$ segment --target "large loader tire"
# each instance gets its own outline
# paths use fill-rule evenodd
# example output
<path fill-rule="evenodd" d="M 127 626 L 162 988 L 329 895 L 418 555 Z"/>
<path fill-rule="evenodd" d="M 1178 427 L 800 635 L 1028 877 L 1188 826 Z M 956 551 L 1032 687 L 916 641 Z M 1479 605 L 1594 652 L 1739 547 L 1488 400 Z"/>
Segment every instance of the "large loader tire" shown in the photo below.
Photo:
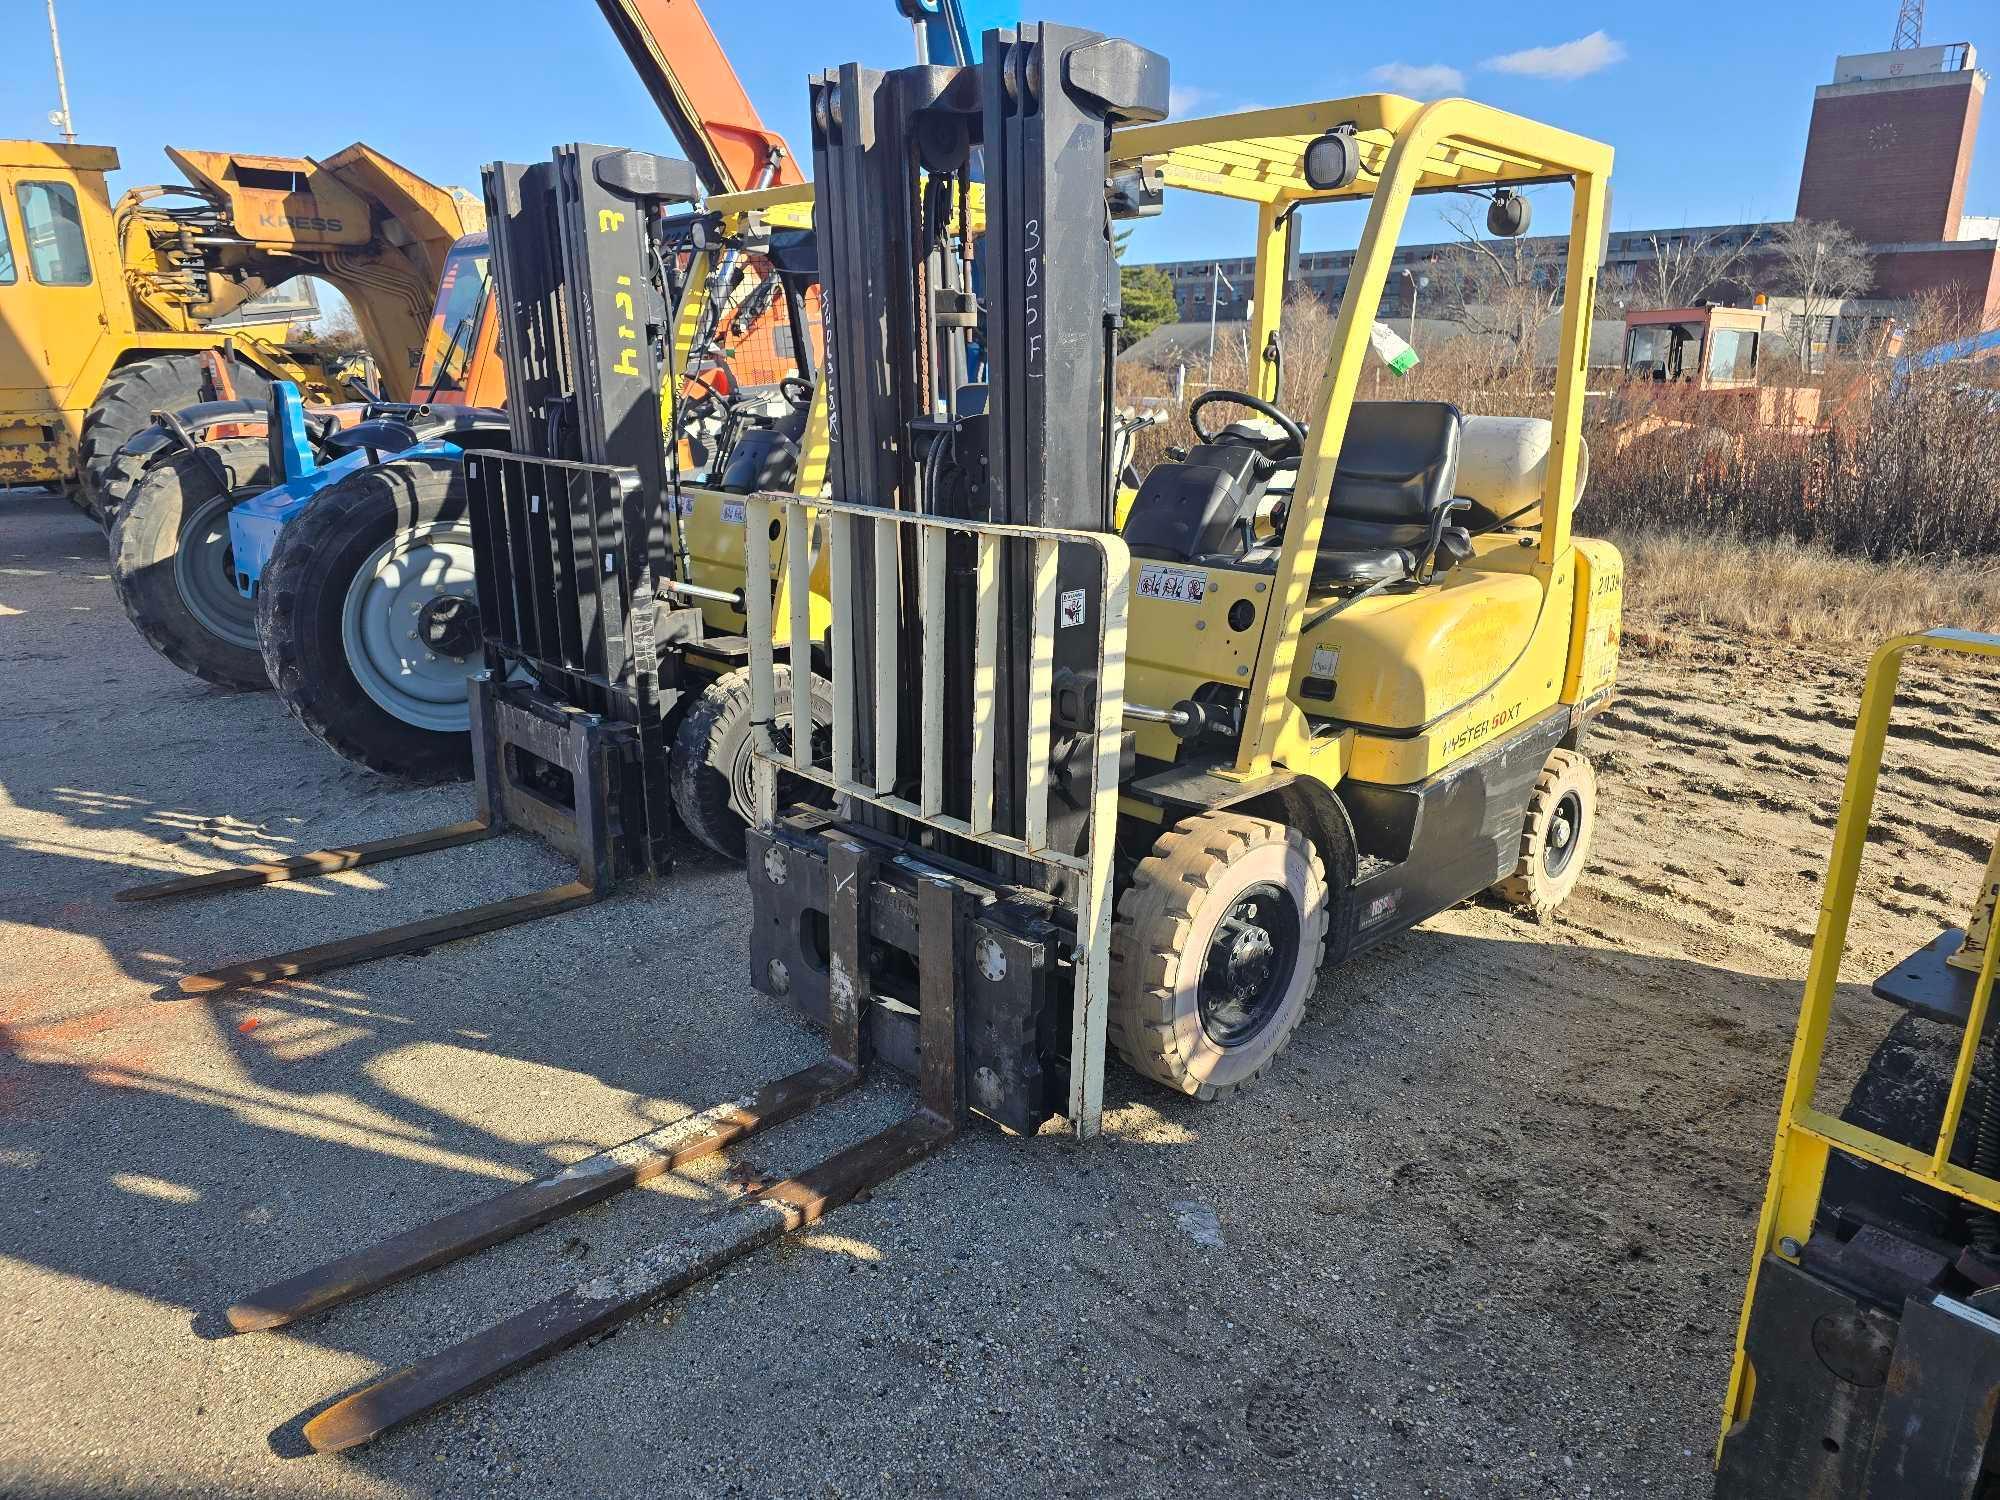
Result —
<path fill-rule="evenodd" d="M 745 832 L 754 815 L 751 776 L 751 690 L 749 669 L 739 669 L 712 682 L 681 721 L 670 756 L 670 783 L 679 819 L 706 845 L 722 856 L 741 862 L 745 853 Z M 789 751 L 792 690 L 789 666 L 774 667 L 775 707 L 774 738 L 781 753 Z M 811 677 L 812 713 L 816 751 L 823 751 L 831 729 L 832 705 L 831 683 L 815 674 Z M 823 801 L 816 783 L 782 774 L 777 797 L 780 808 L 804 801 Z"/>
<path fill-rule="evenodd" d="M 149 644 L 177 666 L 210 683 L 235 690 L 260 690 L 270 686 L 257 645 L 255 607 L 236 590 L 227 515 L 236 502 L 270 486 L 267 446 L 261 439 L 225 439 L 174 454 L 149 471 L 117 515 L 110 533 L 111 574 L 126 612 Z"/>
<path fill-rule="evenodd" d="M 113 371 L 82 421 L 79 446 L 79 486 L 74 498 L 79 507 L 109 528 L 141 477 L 145 468 L 141 459 L 120 454 L 129 441 L 152 423 L 154 411 L 177 411 L 205 399 L 203 372 L 197 351 L 157 354 L 132 361 Z M 259 403 L 268 397 L 271 382 L 261 372 L 239 360 L 232 362 L 231 376 L 240 397 Z"/>
<path fill-rule="evenodd" d="M 1528 805 L 1516 867 L 1511 874 L 1490 889 L 1502 901 L 1538 921 L 1546 921 L 1574 889 L 1586 865 L 1596 823 L 1596 779 L 1589 761 L 1579 752 L 1559 749 L 1550 754 Z"/>
<path fill-rule="evenodd" d="M 1108 1037 L 1131 1067 L 1154 1080 L 1204 1101 L 1224 1098 L 1253 1082 L 1285 1046 L 1303 1016 L 1325 949 L 1331 911 L 1324 864 L 1308 837 L 1277 822 L 1228 812 L 1213 812 L 1185 819 L 1159 838 L 1120 899 L 1112 933 Z"/>
<path fill-rule="evenodd" d="M 383 773 L 420 781 L 463 779 L 472 774 L 466 679 L 482 659 L 462 463 L 444 455 L 415 453 L 358 471 L 319 493 L 283 530 L 265 571 L 258 600 L 258 631 L 265 669 L 287 708 L 313 735 L 344 757 Z"/>

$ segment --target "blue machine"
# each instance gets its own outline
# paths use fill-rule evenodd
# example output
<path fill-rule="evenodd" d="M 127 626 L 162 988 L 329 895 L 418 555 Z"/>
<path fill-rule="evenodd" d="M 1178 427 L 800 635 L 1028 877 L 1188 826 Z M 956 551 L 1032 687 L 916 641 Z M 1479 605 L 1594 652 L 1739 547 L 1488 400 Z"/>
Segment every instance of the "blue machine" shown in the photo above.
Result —
<path fill-rule="evenodd" d="M 320 444 L 336 451 L 324 460 L 315 452 L 301 394 L 295 382 L 273 382 L 269 420 L 269 438 L 273 474 L 282 478 L 271 488 L 236 505 L 228 514 L 233 568 L 238 589 L 247 598 L 253 598 L 283 529 L 319 492 L 386 457 L 437 455 L 456 460 L 462 447 L 444 438 L 419 439 L 409 420 L 419 408 L 371 408 L 365 420 L 353 427 L 333 431 Z"/>
<path fill-rule="evenodd" d="M 900 7 L 917 29 L 921 60 L 936 66 L 960 65 L 976 61 L 974 41 L 986 31 L 1019 24 L 1019 6 L 1006 0 L 899 0 Z"/>
<path fill-rule="evenodd" d="M 1960 361 L 1975 362 L 1987 358 L 2000 357 L 2000 328 L 1939 345 L 1898 359 L 1892 368 L 1891 391 L 1900 391 L 1912 371 Z"/>

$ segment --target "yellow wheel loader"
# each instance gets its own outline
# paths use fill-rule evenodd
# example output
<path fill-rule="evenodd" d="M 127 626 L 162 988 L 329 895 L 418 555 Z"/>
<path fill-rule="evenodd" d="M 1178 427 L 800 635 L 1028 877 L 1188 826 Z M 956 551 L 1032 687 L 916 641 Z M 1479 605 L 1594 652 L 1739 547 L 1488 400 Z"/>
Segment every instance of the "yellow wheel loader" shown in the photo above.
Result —
<path fill-rule="evenodd" d="M 383 395 L 404 401 L 412 390 L 433 294 L 452 242 L 480 225 L 476 202 L 427 182 L 360 143 L 324 160 L 168 150 L 188 182 L 133 189 L 111 204 L 105 177 L 119 166 L 114 149 L 0 140 L 0 485 L 60 485 L 87 511 L 106 523 L 138 475 L 139 459 L 120 456 L 126 441 L 153 422 L 153 414 L 231 395 L 261 402 L 274 378 L 292 380 L 323 401 L 367 395 L 353 375 L 309 349 L 287 346 L 284 326 L 210 327 L 211 323 L 293 276 L 314 275 L 343 292 L 378 366 Z M 204 373 L 203 353 L 224 356 Z"/>
<path fill-rule="evenodd" d="M 1717 1500 L 1989 1500 L 2000 1491 L 2000 1129 L 2000 1063 L 1996 1063 L 1994 989 L 2000 954 L 1994 926 L 2000 895 L 2000 842 L 1994 842 L 1965 927 L 1949 928 L 1874 981 L 1874 994 L 1906 1010 L 1870 1059 L 1837 1116 L 1823 1097 L 1822 1068 L 1897 687 L 1906 659 L 1919 652 L 2000 663 L 2000 635 L 1938 629 L 1890 640 L 1875 653 L 1864 687 L 1790 1062 L 1716 1453 Z"/>
<path fill-rule="evenodd" d="M 303 1425 L 315 1449 L 346 1449 L 618 1323 L 946 1147 L 974 1114 L 1028 1133 L 1061 1116 L 1080 1138 L 1099 1132 L 1107 1041 L 1168 1087 L 1217 1097 L 1255 1076 L 1292 1031 L 1320 968 L 1485 888 L 1539 911 L 1563 896 L 1587 860 L 1593 798 L 1581 737 L 1616 672 L 1620 570 L 1611 548 L 1573 538 L 1587 336 L 1611 154 L 1603 145 L 1476 104 L 1370 95 L 1169 125 L 1167 61 L 1128 41 L 1043 23 L 987 33 L 975 64 L 829 72 L 812 82 L 815 252 L 823 302 L 826 481 L 821 494 L 762 488 L 741 498 L 741 590 L 695 582 L 673 449 L 657 442 L 665 302 L 636 267 L 680 175 L 653 157 L 571 146 L 545 167 L 488 169 L 489 214 L 502 297 L 548 337 L 509 340 L 516 452 L 467 455 L 486 670 L 473 679 L 479 817 L 447 830 L 215 876 L 225 883 L 294 878 L 520 828 L 575 855 L 578 879 L 555 889 L 217 977 L 247 983 L 434 942 L 596 899 L 621 873 L 663 870 L 679 837 L 663 778 L 662 705 L 704 650 L 747 655 L 757 825 L 746 838 L 753 985 L 825 1026 L 825 1059 L 602 1154 L 241 1298 L 227 1313 L 235 1329 L 274 1329 L 518 1234 L 817 1107 L 880 1063 L 916 1079 L 912 1114 L 602 1274 L 347 1395 Z M 1285 240 L 1299 211 L 1349 199 L 1368 213 L 1332 352 L 1303 423 L 1258 390 L 1207 399 L 1200 446 L 1147 472 L 1119 527 L 1116 220 L 1159 212 L 1182 193 L 1242 201 L 1258 219 L 1258 348 L 1277 328 Z M 1526 229 L 1525 188 L 1570 188 L 1568 303 L 1550 419 L 1490 429 L 1448 406 L 1355 401 L 1396 239 L 1416 193 L 1477 193 L 1498 232 Z M 810 658 L 827 679 L 828 722 L 785 680 Z M 741 635 L 711 639 L 701 609 L 742 607 Z M 589 276 L 558 290 L 534 270 L 559 263 Z M 1227 402 L 1257 413 L 1222 426 L 1206 419 Z"/>

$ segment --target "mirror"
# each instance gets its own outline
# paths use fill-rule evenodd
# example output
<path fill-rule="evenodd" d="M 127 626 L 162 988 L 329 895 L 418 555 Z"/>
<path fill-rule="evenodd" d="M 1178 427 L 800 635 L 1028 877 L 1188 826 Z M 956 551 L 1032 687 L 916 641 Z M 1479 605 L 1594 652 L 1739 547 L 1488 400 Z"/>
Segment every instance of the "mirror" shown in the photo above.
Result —
<path fill-rule="evenodd" d="M 1531 222 L 1531 206 L 1528 200 L 1514 191 L 1503 189 L 1495 193 L 1490 203 L 1486 220 L 1489 233 L 1499 238 L 1515 238 L 1526 234 Z"/>

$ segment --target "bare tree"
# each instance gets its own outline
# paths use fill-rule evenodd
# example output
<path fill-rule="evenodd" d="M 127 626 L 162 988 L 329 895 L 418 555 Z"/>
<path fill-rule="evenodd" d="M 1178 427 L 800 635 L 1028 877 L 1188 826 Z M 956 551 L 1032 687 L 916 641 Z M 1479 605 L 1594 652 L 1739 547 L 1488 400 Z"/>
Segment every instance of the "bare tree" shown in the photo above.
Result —
<path fill-rule="evenodd" d="M 1814 327 L 1842 300 L 1862 294 L 1874 284 L 1874 265 L 1864 246 L 1843 226 L 1835 222 L 1800 220 L 1774 225 L 1768 249 L 1776 291 L 1799 299 L 1801 315 L 1795 325 L 1795 343 L 1802 362 L 1808 363 Z"/>
<path fill-rule="evenodd" d="M 1441 257 L 1434 272 L 1447 316 L 1473 334 L 1504 341 L 1511 362 L 1518 365 L 1534 360 L 1538 333 L 1547 316 L 1563 306 L 1567 246 L 1560 240 L 1498 239 L 1484 236 L 1471 208 L 1453 203 L 1440 209 L 1440 216 L 1461 241 Z"/>
<path fill-rule="evenodd" d="M 1726 280 L 1749 252 L 1754 236 L 1745 236 L 1739 244 L 1727 244 L 1721 231 L 1649 234 L 1650 258 L 1639 263 L 1628 296 L 1637 305 L 1654 308 L 1690 307 Z"/>

